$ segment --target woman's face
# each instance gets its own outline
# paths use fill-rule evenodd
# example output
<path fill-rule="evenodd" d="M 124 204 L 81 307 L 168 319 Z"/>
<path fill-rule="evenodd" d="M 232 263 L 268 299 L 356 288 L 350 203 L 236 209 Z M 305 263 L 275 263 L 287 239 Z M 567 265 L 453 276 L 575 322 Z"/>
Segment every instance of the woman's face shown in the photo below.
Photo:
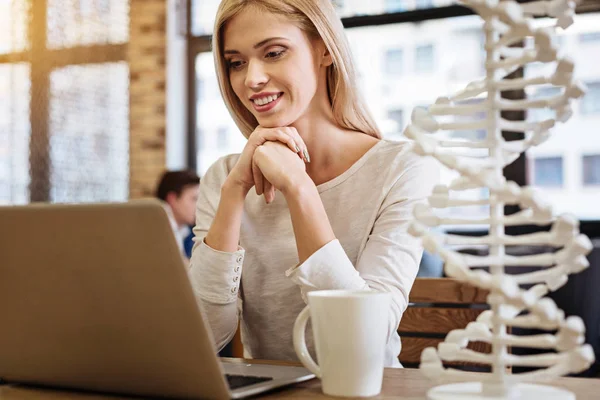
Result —
<path fill-rule="evenodd" d="M 223 33 L 224 55 L 232 87 L 234 92 L 247 109 L 251 111 L 261 126 L 266 127 L 289 126 L 302 117 L 306 117 L 319 102 L 315 101 L 319 79 L 319 72 L 326 70 L 322 68 L 324 46 L 322 41 L 310 40 L 302 30 L 283 16 L 247 8 L 227 23 Z M 323 89 L 320 93 L 327 93 Z"/>

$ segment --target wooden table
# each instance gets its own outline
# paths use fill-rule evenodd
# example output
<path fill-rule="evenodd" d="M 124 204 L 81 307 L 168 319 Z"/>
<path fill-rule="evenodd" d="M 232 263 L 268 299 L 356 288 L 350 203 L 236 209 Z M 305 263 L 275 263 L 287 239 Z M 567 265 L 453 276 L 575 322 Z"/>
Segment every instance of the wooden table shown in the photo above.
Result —
<path fill-rule="evenodd" d="M 407 399 L 418 400 L 425 399 L 427 390 L 433 385 L 417 369 L 385 369 L 382 393 L 373 399 Z M 0 400 L 110 400 L 125 399 L 124 397 L 106 396 L 102 395 L 39 389 L 15 385 L 0 386 Z M 319 380 L 313 380 L 295 385 L 261 396 L 260 399 L 319 399 L 332 398 L 322 394 Z M 575 393 L 578 400 L 589 399 L 600 399 L 600 379 L 592 378 L 560 378 L 552 382 L 552 386 L 562 387 Z"/>

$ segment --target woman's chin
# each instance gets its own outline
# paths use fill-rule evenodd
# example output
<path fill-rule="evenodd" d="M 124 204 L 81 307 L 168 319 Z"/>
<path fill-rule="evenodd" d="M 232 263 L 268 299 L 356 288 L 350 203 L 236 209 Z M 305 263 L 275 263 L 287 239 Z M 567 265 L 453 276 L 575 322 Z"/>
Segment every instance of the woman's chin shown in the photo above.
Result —
<path fill-rule="evenodd" d="M 258 120 L 259 125 L 264 128 L 273 128 L 282 126 L 284 125 L 280 125 L 275 121 L 270 120 L 266 120 L 262 119 L 264 120 Z"/>
<path fill-rule="evenodd" d="M 258 123 L 261 127 L 266 128 L 273 128 L 287 126 L 291 124 L 293 122 L 290 122 L 283 118 L 274 116 L 272 117 L 265 117 L 257 118 Z"/>

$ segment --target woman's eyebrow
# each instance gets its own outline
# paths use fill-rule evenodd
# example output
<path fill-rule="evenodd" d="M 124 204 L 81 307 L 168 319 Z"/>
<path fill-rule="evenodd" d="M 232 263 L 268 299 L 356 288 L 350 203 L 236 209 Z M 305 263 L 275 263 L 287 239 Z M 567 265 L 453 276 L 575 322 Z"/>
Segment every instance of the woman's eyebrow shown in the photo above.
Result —
<path fill-rule="evenodd" d="M 270 42 L 272 41 L 279 40 L 286 40 L 285 38 L 281 37 L 272 37 L 261 41 L 253 46 L 254 50 L 264 46 Z M 240 54 L 240 52 L 236 50 L 231 49 L 227 49 L 223 51 L 225 55 L 230 54 Z"/>

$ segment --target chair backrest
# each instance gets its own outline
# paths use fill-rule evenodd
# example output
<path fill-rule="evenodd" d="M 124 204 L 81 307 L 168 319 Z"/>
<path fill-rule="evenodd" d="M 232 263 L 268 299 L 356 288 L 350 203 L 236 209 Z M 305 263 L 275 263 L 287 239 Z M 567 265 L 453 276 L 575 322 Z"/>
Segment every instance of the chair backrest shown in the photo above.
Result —
<path fill-rule="evenodd" d="M 238 327 L 234 336 L 231 341 L 232 345 L 231 346 L 231 356 L 237 358 L 244 358 L 244 349 L 243 344 L 241 338 L 241 330 L 240 325 L 238 322 Z"/>
<path fill-rule="evenodd" d="M 451 330 L 464 328 L 468 323 L 474 321 L 480 313 L 487 309 L 486 299 L 488 291 L 475 287 L 451 278 L 416 278 L 409 296 L 409 305 L 402 317 L 398 330 L 402 343 L 402 349 L 398 360 L 406 367 L 416 367 L 420 362 L 420 356 L 423 350 L 428 347 L 436 347 Z M 470 343 L 469 348 L 482 352 L 490 352 L 490 345 L 480 342 Z M 448 365 L 466 365 L 464 364 L 454 364 L 448 363 Z"/>

